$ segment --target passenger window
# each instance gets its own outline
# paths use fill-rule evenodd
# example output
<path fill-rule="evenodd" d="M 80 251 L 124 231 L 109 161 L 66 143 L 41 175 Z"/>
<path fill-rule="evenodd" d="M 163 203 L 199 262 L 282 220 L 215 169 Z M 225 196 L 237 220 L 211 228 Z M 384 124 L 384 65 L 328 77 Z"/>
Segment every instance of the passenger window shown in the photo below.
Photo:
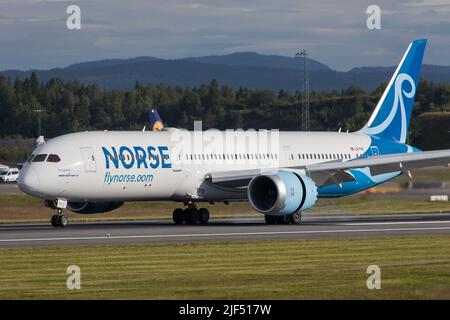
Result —
<path fill-rule="evenodd" d="M 61 161 L 60 157 L 58 155 L 54 154 L 50 154 L 47 159 L 46 161 L 49 162 L 54 162 L 56 163 Z"/>
<path fill-rule="evenodd" d="M 47 156 L 47 154 L 39 154 L 37 155 L 33 158 L 32 162 L 44 162 Z"/>

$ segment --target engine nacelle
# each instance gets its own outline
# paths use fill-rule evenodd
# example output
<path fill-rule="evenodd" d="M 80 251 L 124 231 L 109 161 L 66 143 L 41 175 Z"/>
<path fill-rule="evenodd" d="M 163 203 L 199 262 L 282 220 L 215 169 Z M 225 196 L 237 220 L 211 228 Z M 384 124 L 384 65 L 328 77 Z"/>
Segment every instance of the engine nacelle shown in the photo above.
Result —
<path fill-rule="evenodd" d="M 67 209 L 68 209 L 74 212 L 82 214 L 91 214 L 108 212 L 116 209 L 122 206 L 124 202 L 68 202 L 67 205 Z"/>
<path fill-rule="evenodd" d="M 288 171 L 280 170 L 276 174 L 268 175 L 260 175 L 253 178 L 249 183 L 247 193 L 250 203 L 254 209 L 263 214 L 278 215 L 286 215 L 305 210 L 311 208 L 315 203 L 317 199 L 317 188 L 314 182 L 307 176 Z"/>

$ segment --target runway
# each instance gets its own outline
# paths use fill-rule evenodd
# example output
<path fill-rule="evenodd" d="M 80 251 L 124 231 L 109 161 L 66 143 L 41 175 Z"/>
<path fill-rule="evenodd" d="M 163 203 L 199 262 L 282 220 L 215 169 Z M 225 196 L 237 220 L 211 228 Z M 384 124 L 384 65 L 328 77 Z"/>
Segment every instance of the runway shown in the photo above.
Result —
<path fill-rule="evenodd" d="M 0 225 L 0 247 L 23 247 L 69 245 L 152 243 L 194 242 L 209 241 L 238 241 L 272 239 L 288 239 L 293 240 L 348 237 L 367 237 L 397 235 L 426 235 L 441 234 L 450 235 L 450 214 L 428 214 L 426 215 L 389 215 L 385 216 L 305 217 L 302 225 L 266 225 L 263 219 L 242 219 L 212 220 L 208 225 L 176 225 L 168 221 L 103 222 L 89 223 L 71 223 L 67 228 L 54 228 L 47 224 L 8 224 Z"/>

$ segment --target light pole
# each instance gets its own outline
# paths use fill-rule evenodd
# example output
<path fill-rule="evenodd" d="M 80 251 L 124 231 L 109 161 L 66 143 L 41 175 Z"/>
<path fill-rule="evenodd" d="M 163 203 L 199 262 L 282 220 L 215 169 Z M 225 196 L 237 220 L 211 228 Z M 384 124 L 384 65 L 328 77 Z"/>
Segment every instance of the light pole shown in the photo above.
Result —
<path fill-rule="evenodd" d="M 307 50 L 302 50 L 298 52 L 297 52 L 296 56 L 302 56 L 303 58 L 303 84 L 302 107 L 302 130 L 305 131 L 309 131 L 310 129 L 309 103 L 309 85 L 308 54 Z"/>

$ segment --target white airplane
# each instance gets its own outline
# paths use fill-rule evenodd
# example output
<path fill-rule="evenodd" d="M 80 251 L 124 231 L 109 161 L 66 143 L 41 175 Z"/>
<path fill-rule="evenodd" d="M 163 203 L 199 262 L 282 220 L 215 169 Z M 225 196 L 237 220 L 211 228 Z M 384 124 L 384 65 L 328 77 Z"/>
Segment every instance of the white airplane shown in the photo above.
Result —
<path fill-rule="evenodd" d="M 84 132 L 67 134 L 39 144 L 21 170 L 18 182 L 20 189 L 28 194 L 45 200 L 46 206 L 55 209 L 57 213 L 50 219 L 53 226 L 66 226 L 68 222 L 62 211 L 66 208 L 81 214 L 91 214 L 111 211 L 119 207 L 126 201 L 170 200 L 184 203 L 185 209 L 177 208 L 173 213 L 174 223 L 208 223 L 209 213 L 207 209 L 198 209 L 195 203 L 210 202 L 249 201 L 253 208 L 264 215 L 268 224 L 300 224 L 302 212 L 314 206 L 318 198 L 337 197 L 348 195 L 370 188 L 405 173 L 411 176 L 410 169 L 440 165 L 447 166 L 450 161 L 450 150 L 423 152 L 405 143 L 407 135 L 426 42 L 423 38 L 410 44 L 368 122 L 361 130 L 352 133 L 338 132 L 278 132 L 274 131 L 256 132 L 237 131 L 231 132 L 212 131 L 215 141 L 205 141 L 204 137 L 208 132 L 163 129 L 159 131 L 126 132 L 110 131 Z M 223 141 L 230 138 L 235 142 L 232 149 L 223 147 Z M 247 141 L 252 134 L 256 134 L 256 140 Z M 277 139 L 264 139 L 271 134 Z M 162 128 L 160 118 L 158 128 Z"/>

